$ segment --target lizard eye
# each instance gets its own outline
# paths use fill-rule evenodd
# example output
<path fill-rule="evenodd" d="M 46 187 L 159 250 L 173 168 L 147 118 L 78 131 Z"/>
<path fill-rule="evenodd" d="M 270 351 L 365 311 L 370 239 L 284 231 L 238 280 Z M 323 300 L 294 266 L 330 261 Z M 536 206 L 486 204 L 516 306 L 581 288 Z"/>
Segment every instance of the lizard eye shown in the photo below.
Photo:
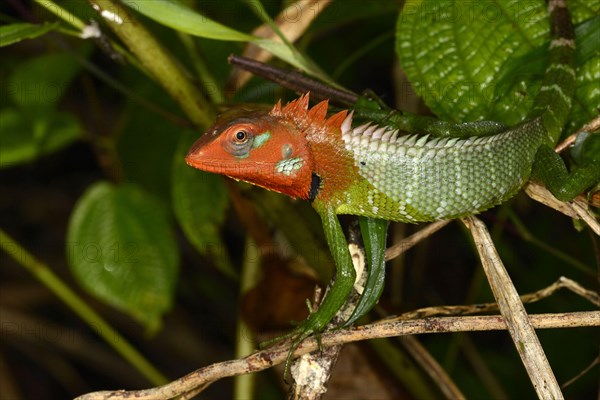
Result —
<path fill-rule="evenodd" d="M 223 143 L 224 148 L 230 153 L 237 157 L 244 157 L 248 156 L 250 150 L 253 142 L 253 135 L 246 129 L 242 128 L 233 129 L 228 135 L 229 139 Z"/>
<path fill-rule="evenodd" d="M 236 132 L 234 136 L 234 141 L 238 144 L 242 144 L 248 141 L 248 134 L 247 132 L 243 130 L 240 130 Z"/>

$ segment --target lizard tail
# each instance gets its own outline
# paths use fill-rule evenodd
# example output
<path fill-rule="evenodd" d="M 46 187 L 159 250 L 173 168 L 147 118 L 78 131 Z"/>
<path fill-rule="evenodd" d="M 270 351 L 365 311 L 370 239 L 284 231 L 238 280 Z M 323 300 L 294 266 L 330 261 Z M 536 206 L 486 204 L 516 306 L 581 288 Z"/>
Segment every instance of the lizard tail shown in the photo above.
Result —
<path fill-rule="evenodd" d="M 573 25 L 566 4 L 566 0 L 548 0 L 548 11 L 550 19 L 550 28 L 549 63 L 540 90 L 535 99 L 530 117 L 541 117 L 543 125 L 548 133 L 548 140 L 552 146 L 556 145 L 569 114 L 576 83 L 575 62 L 576 57 L 575 48 L 575 37 Z"/>

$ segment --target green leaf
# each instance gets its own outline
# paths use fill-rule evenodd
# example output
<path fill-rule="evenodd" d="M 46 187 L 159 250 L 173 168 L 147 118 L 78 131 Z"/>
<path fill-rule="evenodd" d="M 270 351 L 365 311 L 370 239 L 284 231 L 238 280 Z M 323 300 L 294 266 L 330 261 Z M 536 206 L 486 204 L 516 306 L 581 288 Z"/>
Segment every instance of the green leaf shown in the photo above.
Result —
<path fill-rule="evenodd" d="M 227 194 L 221 176 L 200 171 L 188 166 L 183 159 L 197 135 L 189 133 L 182 135 L 174 159 L 172 171 L 172 202 L 175 215 L 187 238 L 201 254 L 211 254 L 216 256 L 217 267 L 228 276 L 235 277 L 237 274 L 230 265 L 226 256 L 226 250 L 219 233 L 229 203 Z"/>
<path fill-rule="evenodd" d="M 576 28 L 578 51 L 578 62 L 584 62 L 584 64 L 578 66 L 577 75 L 575 98 L 571 112 L 571 124 L 567 127 L 570 132 L 580 128 L 583 124 L 596 117 L 600 106 L 600 90 L 598 90 L 598 83 L 600 79 L 600 16 L 594 16 Z M 596 5 L 596 10 L 600 5 L 600 0 Z"/>
<path fill-rule="evenodd" d="M 570 121 L 567 131 L 575 130 L 595 116 L 600 102 L 600 93 L 597 89 L 600 78 L 600 64 L 598 60 L 600 52 L 600 16 L 595 16 L 574 27 L 577 41 L 577 60 L 578 66 L 575 99 L 571 112 Z M 540 46 L 535 48 L 519 57 L 512 57 L 505 63 L 497 77 L 496 90 L 496 98 L 500 99 L 510 95 L 511 88 L 524 82 L 530 82 L 537 92 L 539 84 L 536 80 L 544 74 L 548 59 L 547 51 L 549 39 Z M 526 70 L 522 66 L 527 66 Z"/>
<path fill-rule="evenodd" d="M 66 90 L 70 82 L 80 70 L 80 64 L 71 56 L 65 53 L 47 54 L 26 61 L 20 64 L 8 78 L 8 95 L 15 104 L 22 107 L 44 108 L 48 108 L 56 106 Z"/>
<path fill-rule="evenodd" d="M 32 39 L 43 35 L 56 27 L 58 25 L 54 23 L 46 23 L 41 25 L 26 23 L 17 23 L 0 26 L 0 47 L 2 47 L 19 42 L 26 39 Z"/>
<path fill-rule="evenodd" d="M 144 15 L 162 24 L 178 31 L 209 39 L 251 42 L 305 72 L 318 77 L 326 82 L 333 84 L 317 67 L 301 54 L 283 43 L 268 39 L 260 38 L 235 30 L 212 20 L 206 17 L 176 0 L 166 0 L 162 1 L 152 0 L 139 1 L 127 0 L 125 4 Z"/>
<path fill-rule="evenodd" d="M 339 86 L 323 73 L 316 65 L 306 58 L 298 51 L 294 47 L 290 47 L 283 43 L 268 39 L 262 39 L 258 38 L 251 41 L 256 45 L 269 52 L 275 56 L 306 73 L 318 78 L 324 82 L 336 87 Z"/>
<path fill-rule="evenodd" d="M 73 115 L 51 110 L 35 113 L 30 113 L 12 108 L 7 108 L 0 111 L 0 168 L 6 167 L 31 161 L 43 155 L 49 154 L 66 146 L 81 136 L 82 130 L 77 119 Z"/>
<path fill-rule="evenodd" d="M 252 36 L 235 30 L 212 20 L 189 8 L 178 1 L 174 0 L 163 0 L 165 1 L 151 0 L 138 1 L 132 0 L 127 0 L 123 2 L 131 8 L 144 15 L 164 25 L 172 28 L 178 31 L 185 32 L 193 35 L 210 39 L 237 41 L 247 41 L 252 39 Z"/>
<path fill-rule="evenodd" d="M 159 328 L 161 316 L 172 306 L 178 271 L 179 253 L 165 208 L 152 196 L 138 187 L 130 184 L 117 187 L 109 183 L 101 182 L 90 187 L 83 195 L 77 204 L 70 220 L 67 237 L 67 256 L 74 276 L 87 291 L 100 299 L 129 314 L 144 324 L 150 332 Z"/>
<path fill-rule="evenodd" d="M 516 0 L 497 0 L 490 2 L 473 2 L 469 0 L 441 0 L 437 1 L 411 0 L 406 3 L 398 19 L 396 50 L 402 66 L 416 90 L 430 108 L 442 119 L 457 122 L 491 119 L 510 125 L 518 123 L 524 119 L 539 88 L 539 81 L 530 79 L 530 72 L 536 65 L 520 64 L 519 74 L 509 87 L 498 91 L 496 87 L 497 80 L 506 63 L 542 47 L 548 39 L 549 29 L 548 17 L 543 1 L 523 2 Z M 570 10 L 580 18 L 587 14 L 585 2 L 573 0 L 569 2 Z"/>
<path fill-rule="evenodd" d="M 442 0 L 438 1 L 408 1 L 398 19 L 396 49 L 403 68 L 417 91 L 424 99 L 427 105 L 442 119 L 457 122 L 491 119 L 510 124 L 516 123 L 523 119 L 529 107 L 527 87 L 515 88 L 512 95 L 504 97 L 497 106 L 498 111 L 493 115 L 490 104 L 494 97 L 494 78 L 509 55 L 520 55 L 543 42 L 544 32 L 547 28 L 547 18 L 542 2 L 529 2 L 525 5 L 517 0 L 486 2 L 471 2 L 459 0 Z M 517 117 L 512 110 L 515 103 L 523 110 Z"/>

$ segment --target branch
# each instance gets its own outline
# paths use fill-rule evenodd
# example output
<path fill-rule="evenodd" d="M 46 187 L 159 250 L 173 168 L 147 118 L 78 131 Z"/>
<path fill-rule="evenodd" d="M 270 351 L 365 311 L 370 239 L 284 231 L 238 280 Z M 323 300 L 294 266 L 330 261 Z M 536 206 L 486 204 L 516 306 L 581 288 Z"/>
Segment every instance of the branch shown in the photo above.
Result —
<path fill-rule="evenodd" d="M 583 126 L 576 132 L 566 138 L 560 143 L 556 146 L 555 150 L 558 154 L 563 151 L 575 143 L 578 136 L 583 132 L 594 132 L 600 130 L 600 115 L 599 115 Z"/>
<path fill-rule="evenodd" d="M 562 399 L 563 395 L 538 338 L 535 332 L 534 327 L 504 266 L 493 243 L 490 235 L 484 223 L 473 215 L 462 220 L 471 232 L 486 276 L 499 308 L 500 312 L 506 321 L 507 327 L 516 349 L 528 374 L 539 399 Z"/>
<path fill-rule="evenodd" d="M 311 92 L 311 98 L 317 100 L 323 100 L 328 99 L 346 107 L 351 106 L 356 102 L 358 96 L 351 92 L 334 88 L 324 83 L 320 82 L 294 70 L 283 69 L 260 62 L 246 57 L 234 55 L 230 55 L 228 59 L 229 63 L 263 78 L 276 83 L 281 86 L 299 93 Z"/>
<path fill-rule="evenodd" d="M 443 220 L 441 221 L 433 222 L 417 232 L 386 249 L 385 260 L 388 261 L 394 258 L 407 251 L 415 245 L 426 238 L 430 236 L 451 222 L 453 220 Z"/>
<path fill-rule="evenodd" d="M 166 385 L 149 389 L 133 391 L 104 391 L 91 393 L 80 396 L 77 400 L 133 399 L 140 400 L 156 400 L 175 397 L 200 388 L 205 388 L 220 379 L 237 375 L 262 371 L 285 361 L 291 343 L 287 342 L 254 353 L 244 358 L 217 363 L 199 369 Z M 440 317 L 406 321 L 394 320 L 386 320 L 363 326 L 322 333 L 321 344 L 325 347 L 371 339 L 393 337 L 428 333 L 506 330 L 505 320 L 499 315 L 494 316 Z M 540 329 L 600 326 L 600 311 L 529 315 L 533 328 Z M 316 340 L 312 337 L 303 342 L 293 355 L 297 357 L 319 349 Z"/>
<path fill-rule="evenodd" d="M 463 305 L 427 307 L 407 312 L 395 317 L 400 320 L 406 320 L 438 316 L 451 316 L 468 315 L 495 312 L 498 310 L 498 303 L 478 303 L 480 304 Z M 586 289 L 571 279 L 564 277 L 560 277 L 556 282 L 546 287 L 535 292 L 522 295 L 520 298 L 523 303 L 534 303 L 550 296 L 559 290 L 565 288 L 585 299 L 600 308 L 600 296 L 597 292 Z"/>
<path fill-rule="evenodd" d="M 600 223 L 589 209 L 587 201 L 581 195 L 568 202 L 563 202 L 555 198 L 548 189 L 541 185 L 534 182 L 528 182 L 524 187 L 525 192 L 530 198 L 558 211 L 567 216 L 576 219 L 580 219 L 584 221 L 596 235 L 600 235 Z"/>

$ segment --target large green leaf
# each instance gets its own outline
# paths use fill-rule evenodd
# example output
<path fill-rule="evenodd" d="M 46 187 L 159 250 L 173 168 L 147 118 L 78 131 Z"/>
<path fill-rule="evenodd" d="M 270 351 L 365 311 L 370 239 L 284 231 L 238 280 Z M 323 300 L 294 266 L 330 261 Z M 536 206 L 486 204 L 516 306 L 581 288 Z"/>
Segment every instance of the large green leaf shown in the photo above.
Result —
<path fill-rule="evenodd" d="M 584 123 L 597 116 L 600 108 L 600 91 L 598 82 L 600 82 L 600 16 L 596 15 L 576 28 L 578 51 L 578 61 L 583 63 L 578 66 L 575 98 L 576 100 L 573 105 L 571 118 L 573 122 L 570 127 L 570 131 L 576 130 Z M 600 1 L 596 1 L 596 10 L 600 9 Z"/>
<path fill-rule="evenodd" d="M 577 41 L 577 60 L 578 68 L 575 94 L 568 131 L 575 130 L 595 116 L 600 105 L 600 90 L 598 90 L 598 82 L 600 78 L 600 64 L 599 60 L 600 54 L 600 16 L 594 16 L 578 25 L 575 30 Z M 507 95 L 513 87 L 521 82 L 530 82 L 533 86 L 539 77 L 543 76 L 548 61 L 547 52 L 549 41 L 545 41 L 541 46 L 535 48 L 519 57 L 512 57 L 506 61 L 497 78 L 496 89 L 496 94 L 499 99 Z"/>
<path fill-rule="evenodd" d="M 221 271 L 232 277 L 237 275 L 229 264 L 219 231 L 224 220 L 226 211 L 229 204 L 227 193 L 221 176 L 200 171 L 185 164 L 184 157 L 198 134 L 187 133 L 182 135 L 176 152 L 172 170 L 172 202 L 175 215 L 187 238 L 201 254 L 210 254 L 216 256 L 217 266 Z"/>
<path fill-rule="evenodd" d="M 179 253 L 165 208 L 148 193 L 136 186 L 130 184 L 117 187 L 104 181 L 90 187 L 79 200 L 69 222 L 67 245 L 67 256 L 74 276 L 88 292 L 139 320 L 152 332 L 160 326 L 160 317 L 172 306 L 178 270 Z"/>
<path fill-rule="evenodd" d="M 78 121 L 73 115 L 51 110 L 46 110 L 33 113 L 13 108 L 7 108 L 0 111 L 0 168 L 28 162 L 38 157 L 58 150 L 80 137 L 82 131 Z"/>
<path fill-rule="evenodd" d="M 511 85 L 499 94 L 496 87 L 497 79 L 507 62 L 543 47 L 547 41 L 549 26 L 544 1 L 522 2 L 518 0 L 496 0 L 489 2 L 473 2 L 469 0 L 409 0 L 398 18 L 396 50 L 403 68 L 417 92 L 437 115 L 444 120 L 459 122 L 486 119 L 492 119 L 508 124 L 515 124 L 523 120 L 539 87 L 527 72 L 536 66 L 521 63 L 519 72 L 523 76 L 511 80 Z M 579 19 L 590 16 L 594 8 L 575 0 L 568 2 L 572 11 Z"/>
<path fill-rule="evenodd" d="M 43 35 L 56 27 L 57 24 L 46 23 L 41 25 L 26 23 L 15 23 L 12 24 L 0 26 L 0 47 L 2 47 L 19 42 L 26 39 L 32 39 Z"/>

